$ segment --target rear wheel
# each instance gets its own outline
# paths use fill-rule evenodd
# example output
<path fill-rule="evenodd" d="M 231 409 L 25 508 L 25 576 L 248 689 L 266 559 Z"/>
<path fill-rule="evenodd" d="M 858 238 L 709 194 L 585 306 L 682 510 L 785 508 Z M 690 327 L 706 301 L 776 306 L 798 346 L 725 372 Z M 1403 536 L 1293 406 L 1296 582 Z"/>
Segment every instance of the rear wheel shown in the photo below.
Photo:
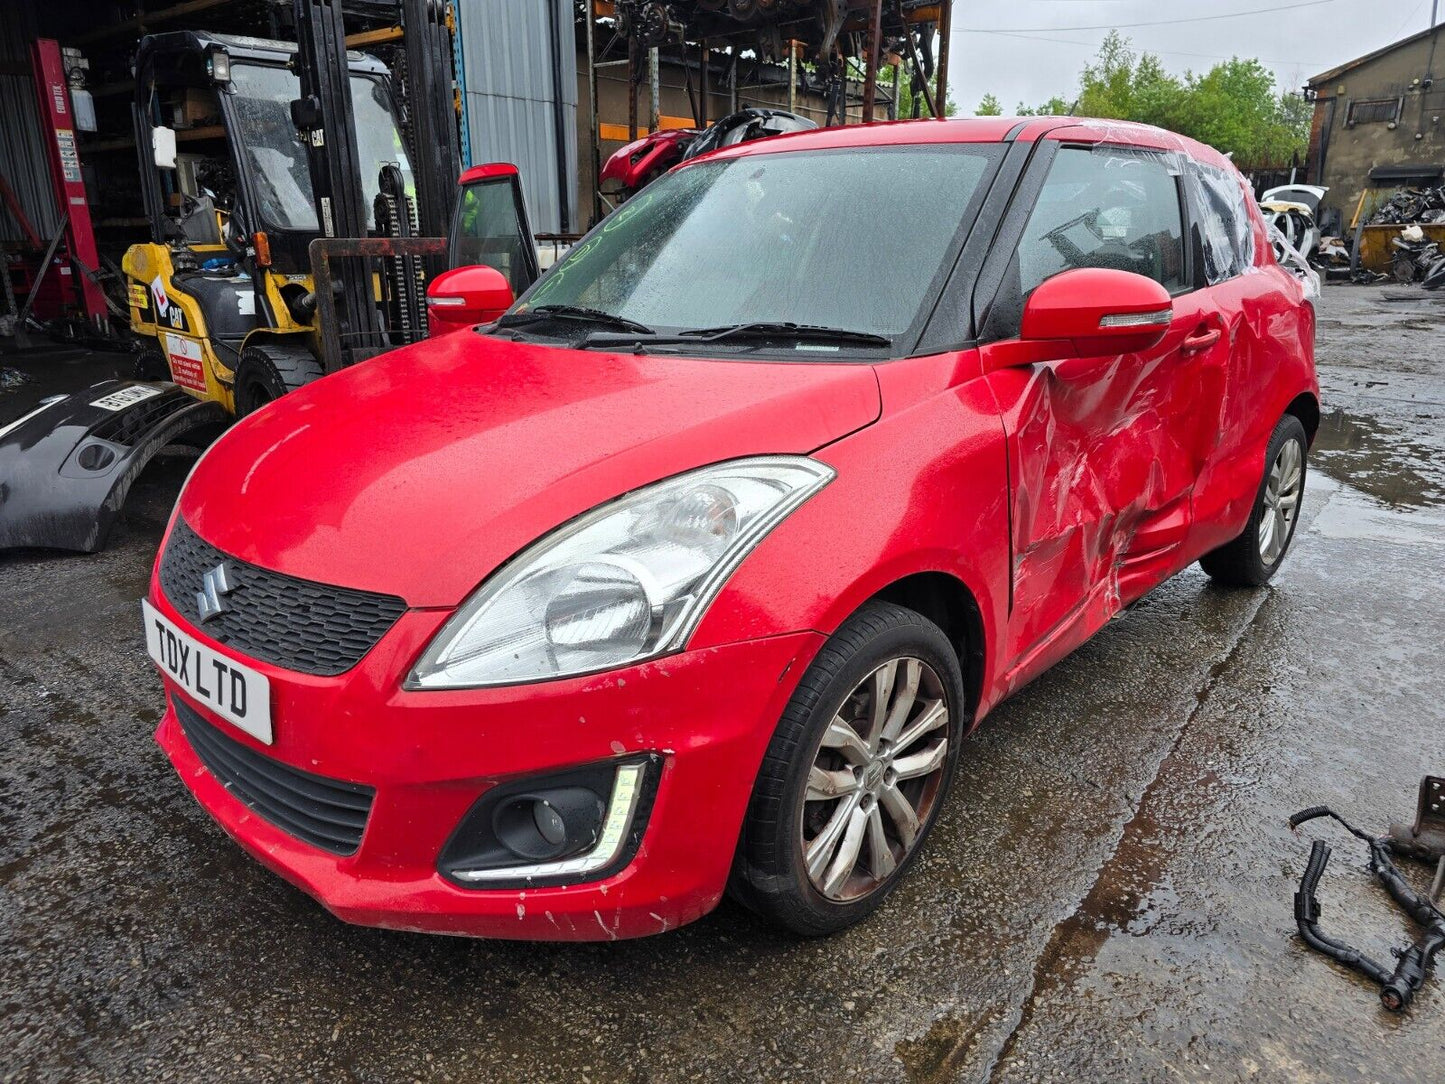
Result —
<path fill-rule="evenodd" d="M 887 898 L 917 854 L 947 796 L 964 730 L 964 693 L 958 658 L 943 631 L 919 614 L 892 604 L 876 602 L 867 604 L 833 635 L 804 675 L 778 727 L 759 774 L 744 825 L 730 888 L 746 905 L 792 931 L 809 936 L 831 933 L 861 921 Z"/>
<path fill-rule="evenodd" d="M 320 363 L 310 351 L 303 347 L 267 343 L 263 346 L 248 346 L 243 349 L 236 369 L 235 388 L 236 416 L 242 418 L 285 394 L 321 377 L 323 370 Z"/>
<path fill-rule="evenodd" d="M 1307 437 L 1302 423 L 1294 415 L 1285 415 L 1275 427 L 1266 454 L 1266 468 L 1247 527 L 1235 540 L 1203 556 L 1199 561 L 1204 571 L 1218 582 L 1231 586 L 1258 587 L 1268 582 L 1280 566 L 1291 542 L 1297 523 L 1306 476 Z"/>

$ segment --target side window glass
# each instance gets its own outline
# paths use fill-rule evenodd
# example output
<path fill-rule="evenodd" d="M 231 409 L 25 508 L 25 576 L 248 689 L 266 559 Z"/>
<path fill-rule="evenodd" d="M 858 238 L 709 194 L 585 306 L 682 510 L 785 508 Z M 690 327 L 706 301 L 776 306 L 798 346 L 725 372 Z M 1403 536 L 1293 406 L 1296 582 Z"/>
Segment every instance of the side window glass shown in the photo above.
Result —
<path fill-rule="evenodd" d="M 507 277 L 515 295 L 519 296 L 532 283 L 524 246 L 529 241 L 524 237 L 515 197 L 513 180 L 509 177 L 472 183 L 462 188 L 460 205 L 454 226 L 449 260 L 450 266 L 488 265 Z"/>
<path fill-rule="evenodd" d="M 1158 281 L 1173 293 L 1186 288 L 1183 220 L 1176 173 L 1164 155 L 1111 148 L 1088 149 L 1062 148 L 1056 156 L 1017 250 L 1020 296 L 1024 297 L 1046 278 L 1074 268 L 1109 268 L 1137 273 Z"/>
<path fill-rule="evenodd" d="M 1237 276 L 1254 263 L 1254 235 L 1242 179 L 1225 171 L 1192 162 L 1187 173 L 1192 208 L 1207 281 L 1214 284 Z"/>

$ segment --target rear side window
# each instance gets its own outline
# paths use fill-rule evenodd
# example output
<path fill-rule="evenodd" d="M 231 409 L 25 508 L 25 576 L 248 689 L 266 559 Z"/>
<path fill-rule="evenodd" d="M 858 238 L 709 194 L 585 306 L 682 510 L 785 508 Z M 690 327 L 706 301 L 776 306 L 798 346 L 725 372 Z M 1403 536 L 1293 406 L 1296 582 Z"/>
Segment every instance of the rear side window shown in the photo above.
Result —
<path fill-rule="evenodd" d="M 1164 155 L 1118 148 L 1081 149 L 1065 147 L 1056 155 L 1018 248 L 1019 287 L 1023 297 L 1050 276 L 1075 268 L 1107 268 L 1134 272 L 1156 280 L 1174 294 L 1187 288 L 1182 210 L 1175 168 Z"/>
<path fill-rule="evenodd" d="M 1191 161 L 1187 173 L 1194 223 L 1193 227 L 1207 282 L 1214 284 L 1239 275 L 1254 262 L 1254 235 L 1243 183 L 1236 174 Z"/>

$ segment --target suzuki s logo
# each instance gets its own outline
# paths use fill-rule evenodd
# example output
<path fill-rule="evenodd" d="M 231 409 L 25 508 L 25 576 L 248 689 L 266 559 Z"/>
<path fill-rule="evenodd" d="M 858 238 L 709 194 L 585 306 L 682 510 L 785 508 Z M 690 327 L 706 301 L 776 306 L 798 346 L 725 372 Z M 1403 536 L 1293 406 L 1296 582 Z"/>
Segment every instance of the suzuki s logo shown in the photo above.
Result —
<path fill-rule="evenodd" d="M 202 579 L 202 590 L 197 593 L 196 599 L 200 622 L 206 622 L 230 609 L 226 597 L 234 591 L 230 569 L 227 563 L 223 562 L 205 573 Z"/>

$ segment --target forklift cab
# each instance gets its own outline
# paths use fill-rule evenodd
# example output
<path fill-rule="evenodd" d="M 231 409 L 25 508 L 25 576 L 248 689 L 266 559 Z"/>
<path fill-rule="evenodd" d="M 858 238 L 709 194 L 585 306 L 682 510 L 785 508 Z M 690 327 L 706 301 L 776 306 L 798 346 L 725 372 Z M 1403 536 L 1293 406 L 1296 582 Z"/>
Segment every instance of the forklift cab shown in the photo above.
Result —
<path fill-rule="evenodd" d="M 129 283 L 131 325 L 143 344 L 138 376 L 173 380 L 198 397 L 219 401 L 229 413 L 237 413 L 238 372 L 247 348 L 277 347 L 299 358 L 319 356 L 308 247 L 322 232 L 306 154 L 291 115 L 291 103 L 301 96 L 293 43 L 181 30 L 142 38 L 136 57 L 136 96 L 133 113 L 143 198 L 152 242 L 131 247 L 122 263 Z M 359 53 L 346 54 L 368 224 L 372 229 L 382 167 L 395 163 L 409 196 L 416 186 L 397 123 L 388 70 L 379 60 Z"/>
<path fill-rule="evenodd" d="M 433 337 L 496 319 L 539 277 L 539 262 L 528 219 L 518 169 L 510 163 L 491 163 L 470 168 L 461 175 L 448 238 L 447 270 L 433 281 L 427 293 L 430 332 Z"/>

